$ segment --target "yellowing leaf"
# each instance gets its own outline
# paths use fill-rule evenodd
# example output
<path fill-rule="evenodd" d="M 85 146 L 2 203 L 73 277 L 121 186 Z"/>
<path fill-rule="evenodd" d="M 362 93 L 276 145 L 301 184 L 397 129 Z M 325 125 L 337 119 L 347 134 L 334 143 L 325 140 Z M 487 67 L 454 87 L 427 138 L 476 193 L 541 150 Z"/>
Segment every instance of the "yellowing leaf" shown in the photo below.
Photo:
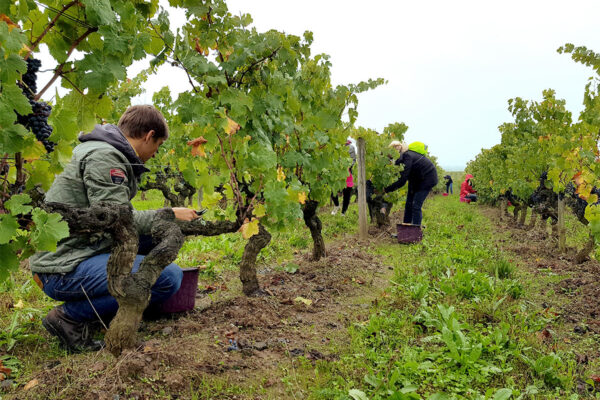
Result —
<path fill-rule="evenodd" d="M 294 302 L 298 303 L 302 303 L 309 307 L 312 305 L 312 300 L 308 299 L 299 296 L 294 299 Z"/>
<path fill-rule="evenodd" d="M 204 146 L 208 141 L 202 136 L 187 142 L 187 146 L 192 146 L 191 152 L 193 156 L 197 156 L 206 157 L 206 152 L 205 154 Z"/>
<path fill-rule="evenodd" d="M 7 23 L 9 30 L 10 33 L 14 27 L 18 28 L 19 26 L 19 25 L 15 23 L 5 14 L 0 14 L 0 21 L 3 21 Z"/>
<path fill-rule="evenodd" d="M 277 170 L 277 181 L 281 182 L 281 181 L 285 180 L 286 176 L 284 172 L 283 173 L 283 169 L 280 165 Z"/>
<path fill-rule="evenodd" d="M 240 230 L 244 239 L 248 239 L 253 236 L 259 233 L 259 228 L 258 226 L 259 220 L 255 218 L 253 220 L 249 222 L 247 219 L 241 227 Z"/>
<path fill-rule="evenodd" d="M 39 383 L 38 379 L 33 379 L 26 384 L 23 389 L 25 391 L 27 391 L 33 388 L 39 384 Z"/>
<path fill-rule="evenodd" d="M 266 210 L 263 204 L 259 203 L 254 208 L 253 214 L 257 217 L 260 218 L 266 215 Z"/>
<path fill-rule="evenodd" d="M 232 118 L 227 117 L 227 123 L 226 132 L 230 135 L 232 135 L 236 133 L 241 127 L 238 123 L 231 119 Z"/>
<path fill-rule="evenodd" d="M 208 51 L 202 47 L 199 42 L 199 39 L 197 38 L 195 38 L 195 47 L 194 47 L 197 52 L 202 55 L 205 55 L 205 51 L 206 52 Z"/>
<path fill-rule="evenodd" d="M 39 159 L 47 153 L 43 144 L 39 141 L 35 141 L 32 145 L 27 147 L 23 152 L 23 158 L 28 162 L 32 162 Z"/>
<path fill-rule="evenodd" d="M 22 300 L 20 300 L 15 304 L 12 306 L 17 309 L 22 309 L 24 308 L 24 304 Z"/>
<path fill-rule="evenodd" d="M 306 193 L 304 192 L 300 192 L 298 195 L 298 200 L 300 204 L 305 204 L 307 197 Z"/>

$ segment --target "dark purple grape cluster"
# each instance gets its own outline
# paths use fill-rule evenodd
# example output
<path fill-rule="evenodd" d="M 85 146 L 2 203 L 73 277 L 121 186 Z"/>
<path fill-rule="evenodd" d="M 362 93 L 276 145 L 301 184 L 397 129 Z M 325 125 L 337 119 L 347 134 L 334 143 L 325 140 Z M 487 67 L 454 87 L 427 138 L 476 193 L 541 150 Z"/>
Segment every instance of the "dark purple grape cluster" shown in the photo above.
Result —
<path fill-rule="evenodd" d="M 39 102 L 34 100 L 34 96 L 37 91 L 37 79 L 36 75 L 41 66 L 41 61 L 31 58 L 27 58 L 27 72 L 22 77 L 23 86 L 22 87 L 23 92 L 28 98 L 32 109 L 32 113 L 28 115 L 18 117 L 18 122 L 33 132 L 38 140 L 42 142 L 48 154 L 53 151 L 55 144 L 48 140 L 54 129 L 46 122 L 51 113 L 52 107 L 44 102 Z"/>
<path fill-rule="evenodd" d="M 39 70 L 41 66 L 41 61 L 33 58 L 27 58 L 27 71 L 22 77 L 22 82 L 26 85 L 23 89 L 28 98 L 32 98 L 35 93 L 37 93 L 37 79 L 36 75 Z"/>

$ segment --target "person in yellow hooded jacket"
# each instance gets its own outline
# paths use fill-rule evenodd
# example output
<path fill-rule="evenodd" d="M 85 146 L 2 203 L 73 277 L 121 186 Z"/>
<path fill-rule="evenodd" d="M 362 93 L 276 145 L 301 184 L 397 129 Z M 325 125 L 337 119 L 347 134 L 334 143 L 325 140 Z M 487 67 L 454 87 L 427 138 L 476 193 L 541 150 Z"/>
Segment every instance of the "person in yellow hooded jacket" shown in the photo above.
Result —
<path fill-rule="evenodd" d="M 436 167 L 427 157 L 427 146 L 421 142 L 413 142 L 407 146 L 403 143 L 392 142 L 389 146 L 395 148 L 400 152 L 400 156 L 395 163 L 397 165 L 403 164 L 404 168 L 398 180 L 384 189 L 385 193 L 394 191 L 404 186 L 408 181 L 408 190 L 404 214 L 404 223 L 408 223 L 416 225 L 421 225 L 422 217 L 422 206 L 427 196 L 432 189 L 438 182 Z"/>

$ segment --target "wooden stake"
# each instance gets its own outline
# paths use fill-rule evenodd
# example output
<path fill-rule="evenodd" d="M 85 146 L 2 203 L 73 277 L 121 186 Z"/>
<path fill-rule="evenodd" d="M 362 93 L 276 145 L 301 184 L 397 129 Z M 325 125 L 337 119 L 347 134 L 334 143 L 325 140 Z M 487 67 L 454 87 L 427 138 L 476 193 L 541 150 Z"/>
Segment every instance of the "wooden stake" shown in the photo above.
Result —
<path fill-rule="evenodd" d="M 558 203 L 558 228 L 559 248 L 559 252 L 564 253 L 566 249 L 566 242 L 565 219 L 565 207 L 564 196 L 559 194 Z"/>
<path fill-rule="evenodd" d="M 358 153 L 357 157 L 358 179 L 358 195 L 359 217 L 359 239 L 366 239 L 368 236 L 367 209 L 366 194 L 366 180 L 365 157 L 365 147 L 366 147 L 364 138 L 358 138 L 357 143 L 358 148 L 357 149 Z"/>
<path fill-rule="evenodd" d="M 201 202 L 202 204 L 203 198 L 203 189 L 202 186 L 199 190 L 198 188 L 197 197 L 198 202 L 197 209 L 201 209 L 202 207 Z"/>

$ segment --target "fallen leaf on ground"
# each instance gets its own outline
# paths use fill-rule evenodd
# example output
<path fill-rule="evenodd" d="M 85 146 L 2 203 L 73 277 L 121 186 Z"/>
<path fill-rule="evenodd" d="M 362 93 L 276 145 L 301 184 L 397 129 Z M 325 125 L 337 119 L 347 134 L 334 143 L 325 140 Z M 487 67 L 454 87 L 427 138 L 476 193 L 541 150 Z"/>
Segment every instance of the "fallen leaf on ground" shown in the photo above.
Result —
<path fill-rule="evenodd" d="M 39 384 L 39 383 L 38 379 L 34 379 L 30 381 L 24 386 L 23 390 L 27 391 L 33 388 Z"/>
<path fill-rule="evenodd" d="M 313 302 L 312 300 L 308 299 L 299 296 L 294 299 L 294 301 L 297 303 L 302 303 L 306 305 L 307 306 L 311 306 Z"/>
<path fill-rule="evenodd" d="M 12 370 L 10 368 L 3 366 L 3 362 L 4 361 L 0 360 L 0 381 L 3 380 L 2 375 L 4 375 L 7 377 L 11 374 Z"/>

